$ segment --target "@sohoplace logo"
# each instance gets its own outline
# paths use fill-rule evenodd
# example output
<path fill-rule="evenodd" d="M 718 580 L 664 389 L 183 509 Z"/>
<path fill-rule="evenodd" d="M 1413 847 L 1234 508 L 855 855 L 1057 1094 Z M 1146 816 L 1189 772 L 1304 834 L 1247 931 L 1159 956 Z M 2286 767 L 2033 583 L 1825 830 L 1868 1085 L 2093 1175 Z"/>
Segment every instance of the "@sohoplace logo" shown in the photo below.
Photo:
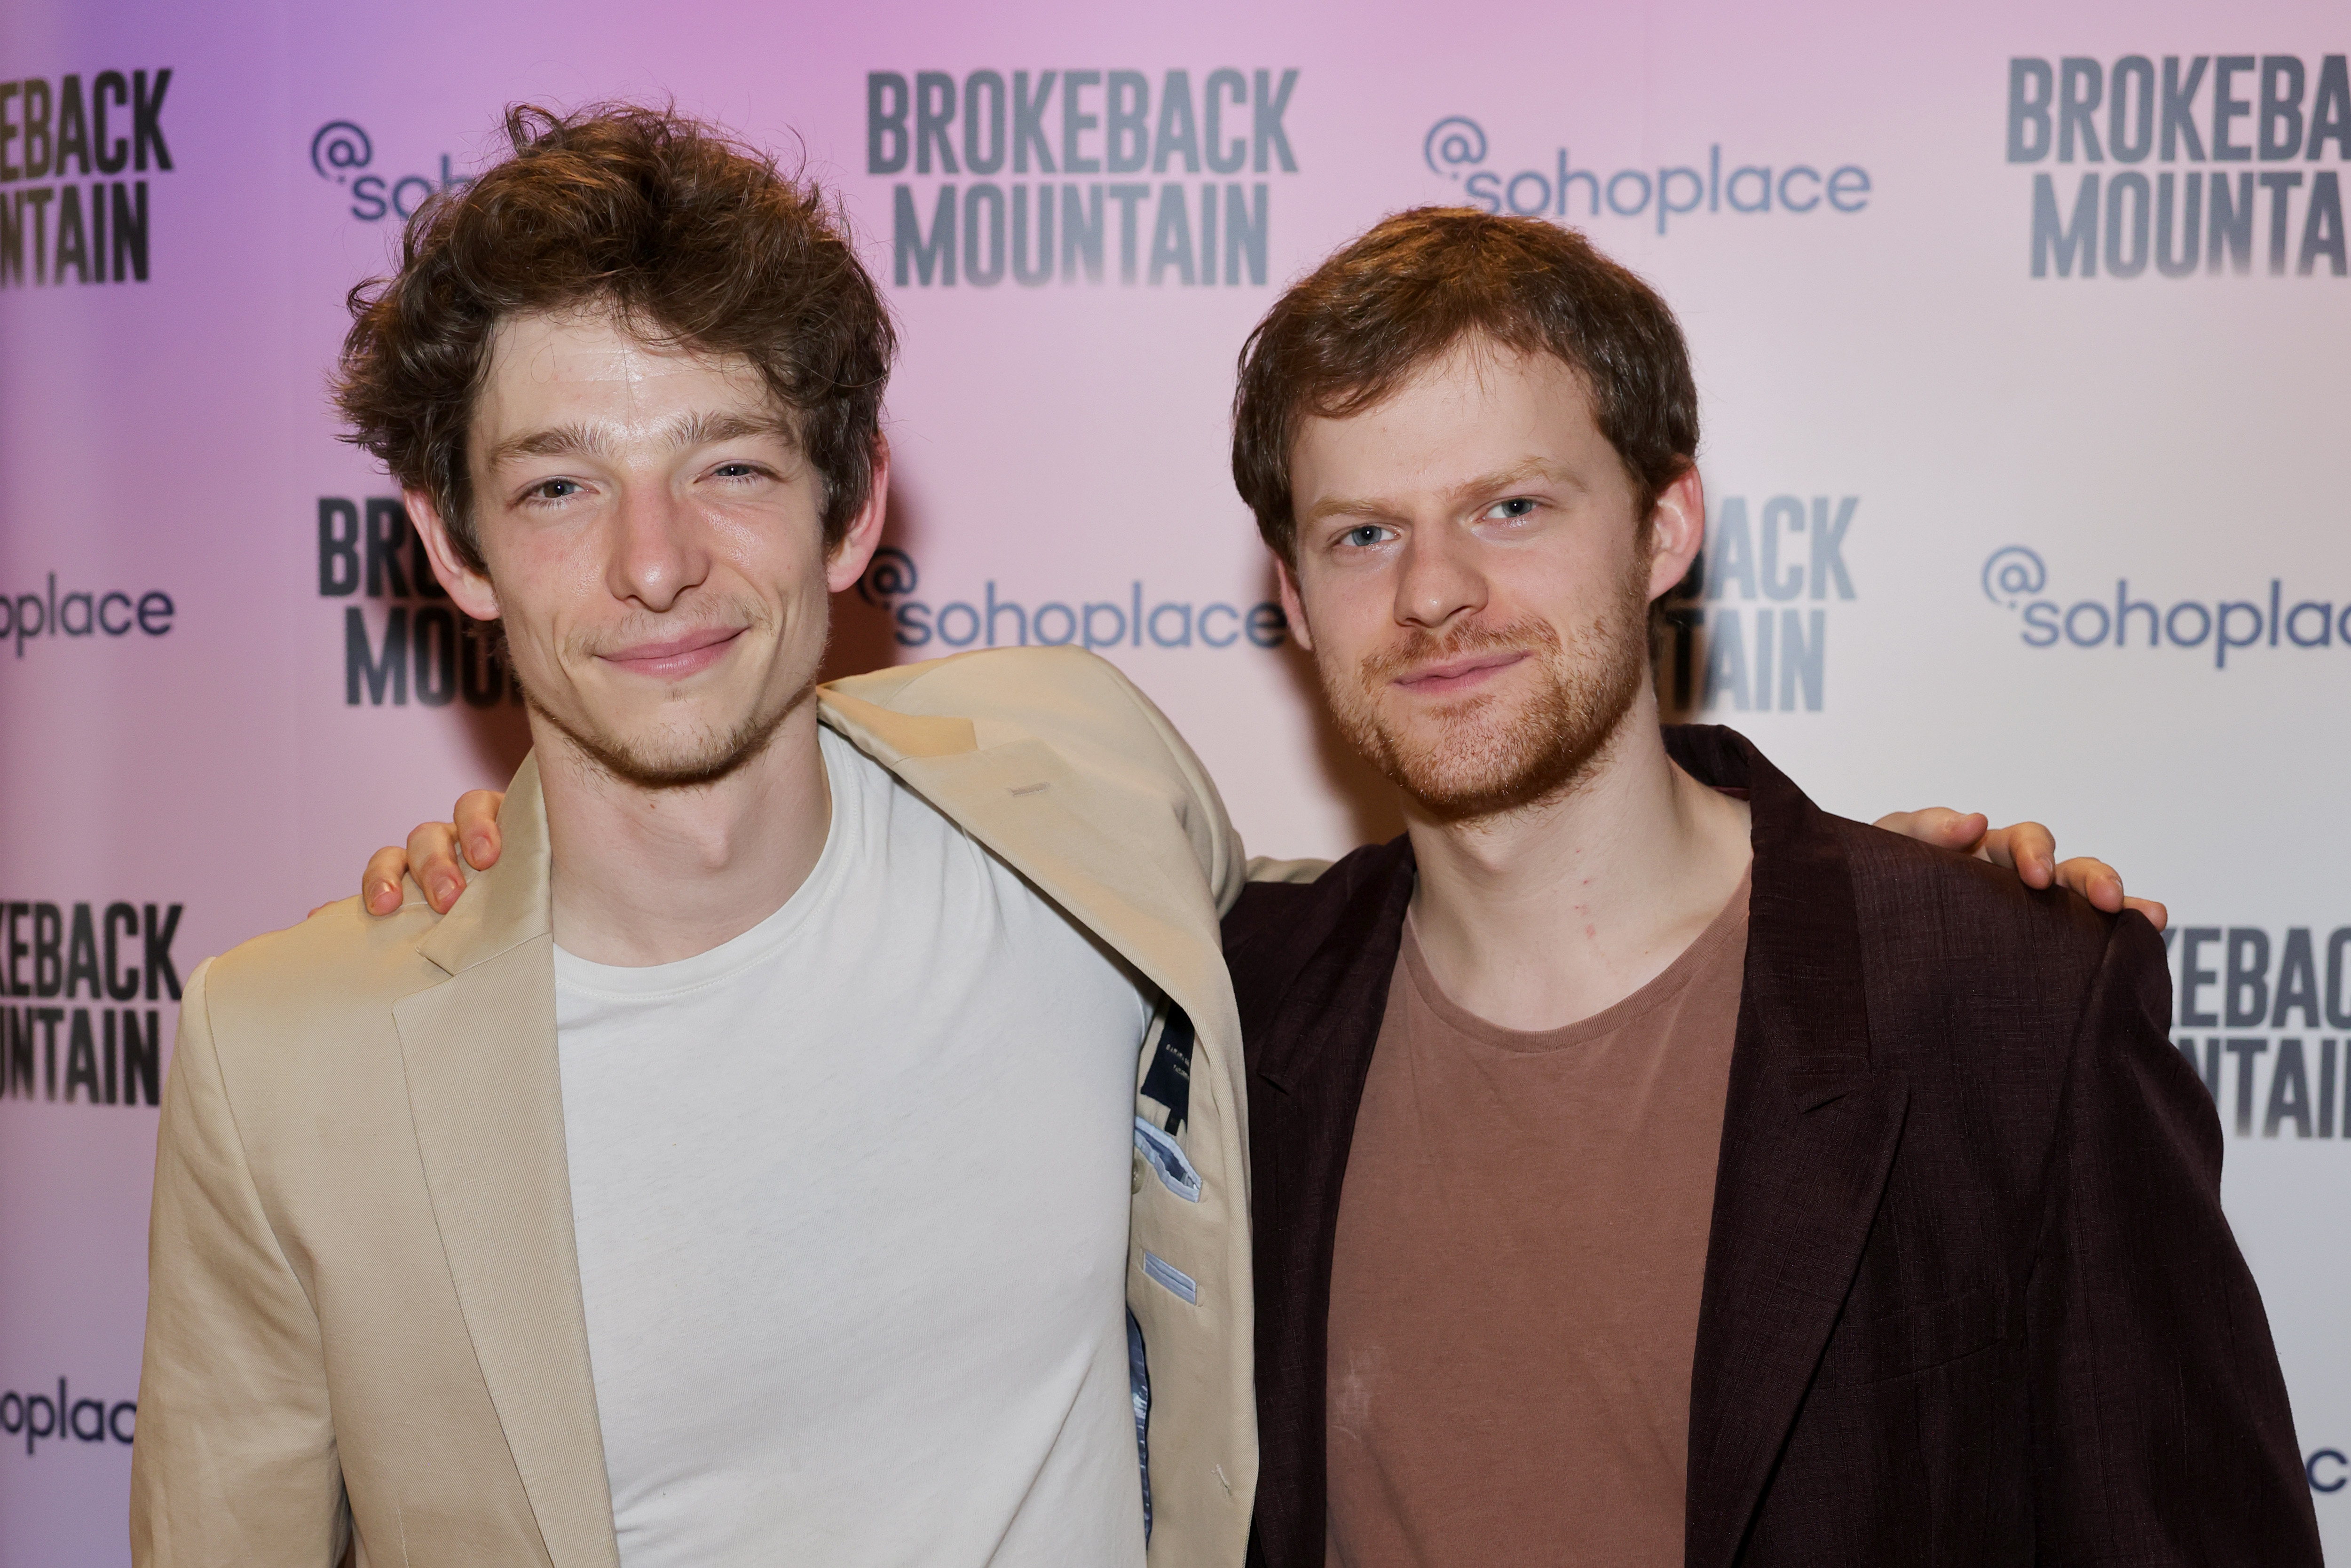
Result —
<path fill-rule="evenodd" d="M 1722 214 L 1811 214 L 1824 210 L 1851 215 L 1866 208 L 1873 189 L 1867 171 L 1855 163 L 1841 163 L 1824 172 L 1812 162 L 1768 165 L 1727 162 L 1721 143 L 1710 144 L 1704 169 L 1693 165 L 1624 168 L 1609 172 L 1573 166 L 1568 147 L 1557 147 L 1551 169 L 1529 167 L 1506 175 L 1486 166 L 1490 151 L 1487 133 L 1476 120 L 1454 114 L 1437 120 L 1423 139 L 1423 162 L 1432 172 L 1460 183 L 1466 197 L 1489 213 L 1569 219 L 1652 215 L 1661 236 L 1674 217 Z"/>
<path fill-rule="evenodd" d="M 1144 582 L 1135 580 L 1125 598 L 1073 603 L 1053 601 L 1034 605 L 998 597 L 996 580 L 987 580 L 979 602 L 957 600 L 935 606 L 914 597 L 921 579 L 914 558 L 899 548 L 883 546 L 856 587 L 862 601 L 890 613 L 893 640 L 902 646 L 919 649 L 935 642 L 948 651 L 980 645 L 1079 645 L 1090 650 L 1126 647 L 1190 648 L 1279 647 L 1288 639 L 1285 616 L 1278 604 L 1263 601 L 1244 607 L 1228 603 L 1163 601 L 1148 603 Z"/>
<path fill-rule="evenodd" d="M 2226 670 L 2231 653 L 2252 649 L 2351 647 L 2351 602 L 2290 594 L 2281 579 L 2272 578 L 2260 596 L 2214 601 L 2185 599 L 2166 604 L 2134 596 L 2128 579 L 2116 579 L 2112 597 L 2083 598 L 2067 604 L 2047 596 L 2049 569 L 2035 550 L 2019 544 L 1994 550 L 1982 566 L 1979 581 L 1986 600 L 2022 617 L 2020 639 L 2030 648 L 2080 647 L 2210 649 L 2215 669 Z"/>
<path fill-rule="evenodd" d="M 376 153 L 369 133 L 354 121 L 336 119 L 320 126 L 310 141 L 309 162 L 319 178 L 346 188 L 353 198 L 350 214 L 365 222 L 380 222 L 389 214 L 406 222 L 434 192 L 464 189 L 473 183 L 470 177 L 455 173 L 449 153 L 441 153 L 439 178 L 413 172 L 393 177 L 368 172 Z"/>
<path fill-rule="evenodd" d="M 120 638 L 135 629 L 150 638 L 167 635 L 177 610 L 171 595 L 158 589 L 137 592 L 120 590 L 72 589 L 59 595 L 57 573 L 47 573 L 47 593 L 0 594 L 0 643 L 13 640 L 16 658 L 23 658 L 25 642 L 47 637 L 87 638 L 102 632 L 109 638 Z"/>
<path fill-rule="evenodd" d="M 41 1439 L 71 1439 L 86 1443 L 131 1444 L 135 1436 L 136 1402 L 69 1398 L 68 1380 L 60 1375 L 54 1398 L 47 1393 L 0 1392 L 0 1433 L 24 1436 L 26 1454 L 32 1456 Z"/>

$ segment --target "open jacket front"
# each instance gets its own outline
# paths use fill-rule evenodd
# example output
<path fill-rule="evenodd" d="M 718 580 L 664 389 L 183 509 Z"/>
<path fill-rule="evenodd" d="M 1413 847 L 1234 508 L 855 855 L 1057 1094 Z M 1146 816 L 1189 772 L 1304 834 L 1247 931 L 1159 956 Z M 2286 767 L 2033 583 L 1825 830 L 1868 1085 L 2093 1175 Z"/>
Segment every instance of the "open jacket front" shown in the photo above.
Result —
<path fill-rule="evenodd" d="M 2259 1297 L 2220 1207 L 2220 1128 L 2204 1087 L 2168 1041 L 2169 989 L 2161 941 L 2139 915 L 2104 916 L 2070 894 L 2028 891 L 2012 874 L 1822 812 L 1744 739 L 1725 728 L 1669 730 L 1674 758 L 1704 783 L 1749 791 L 1754 853 L 1750 924 L 1691 1383 L 1686 1546 L 1687 1568 L 1750 1564 L 2316 1564 L 2320 1549 L 2284 1389 Z M 1348 1154 L 1416 878 L 1408 843 L 1359 850 L 1313 882 L 1250 883 L 1224 922 L 1248 1057 L 1255 1192 L 1260 1484 L 1252 1559 L 1271 1568 L 1322 1568 L 1325 1537 L 1325 1372 L 1333 1250 Z"/>
<path fill-rule="evenodd" d="M 558 1062 L 549 837 L 535 760 L 517 773 L 502 815 L 506 852 L 440 919 L 413 886 L 397 915 L 371 920 L 353 899 L 205 963 L 188 985 L 162 1124 L 151 1245 L 151 1308 L 131 1491 L 134 1556 L 141 1565 L 372 1563 L 616 1568 L 619 1563 L 574 1242 Z M 1245 1107 L 1238 1032 L 1217 925 L 1246 875 L 1239 845 L 1207 775 L 1163 716 L 1108 663 L 1076 652 L 1026 648 L 893 669 L 824 688 L 820 716 L 974 836 L 1134 967 L 1165 998 L 1137 1064 L 1137 1117 L 1185 1156 L 1170 1179 L 1147 1179 L 1139 1128 L 1127 1287 L 1153 1372 L 1150 1436 L 1154 1568 L 1228 1568 L 1242 1558 L 1255 1476 Z"/>

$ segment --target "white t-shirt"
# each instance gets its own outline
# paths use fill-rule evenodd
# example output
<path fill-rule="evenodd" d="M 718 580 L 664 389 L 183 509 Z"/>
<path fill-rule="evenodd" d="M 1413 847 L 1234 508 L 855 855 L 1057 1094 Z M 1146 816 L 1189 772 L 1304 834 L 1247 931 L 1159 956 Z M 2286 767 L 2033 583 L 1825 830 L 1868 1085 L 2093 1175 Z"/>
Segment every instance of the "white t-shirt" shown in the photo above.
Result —
<path fill-rule="evenodd" d="M 566 1139 L 593 1375 L 624 1568 L 710 1568 L 722 1564 L 1120 1565 L 1142 1563 L 1144 1539 L 1124 1310 L 1134 1084 L 1149 1004 L 1123 965 L 967 834 L 848 743 L 826 730 L 820 740 L 833 799 L 830 833 L 816 869 L 778 911 L 743 936 L 683 962 L 630 969 L 555 954 Z"/>

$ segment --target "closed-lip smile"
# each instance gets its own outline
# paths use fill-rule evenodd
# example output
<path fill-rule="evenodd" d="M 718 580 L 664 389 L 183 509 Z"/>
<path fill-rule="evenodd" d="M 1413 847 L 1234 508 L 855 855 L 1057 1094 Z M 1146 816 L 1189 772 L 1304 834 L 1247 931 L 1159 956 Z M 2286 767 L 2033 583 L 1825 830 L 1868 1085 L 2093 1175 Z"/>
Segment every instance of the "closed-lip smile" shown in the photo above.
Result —
<path fill-rule="evenodd" d="M 1417 695 L 1440 695 L 1468 689 L 1481 683 L 1496 672 L 1524 660 L 1528 655 L 1522 650 L 1499 650 L 1469 654 L 1423 667 L 1397 678 L 1395 684 Z"/>
<path fill-rule="evenodd" d="M 723 657 L 745 627 L 707 627 L 664 640 L 641 643 L 600 653 L 601 660 L 630 672 L 664 679 L 681 679 L 708 667 Z"/>

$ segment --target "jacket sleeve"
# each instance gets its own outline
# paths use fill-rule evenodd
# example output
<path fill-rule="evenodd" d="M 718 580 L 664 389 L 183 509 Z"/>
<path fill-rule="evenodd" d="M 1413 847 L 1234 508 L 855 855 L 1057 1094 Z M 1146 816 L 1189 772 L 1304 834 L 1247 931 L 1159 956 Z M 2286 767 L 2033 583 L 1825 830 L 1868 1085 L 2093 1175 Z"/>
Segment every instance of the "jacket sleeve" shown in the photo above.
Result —
<path fill-rule="evenodd" d="M 2132 914 L 2116 921 L 2075 1038 L 2049 1168 L 2044 1228 L 2027 1289 L 2027 1336 L 2032 1366 L 2035 1490 L 2041 1561 L 2068 1563 L 2314 1565 L 2322 1554 L 2283 1381 L 2259 1292 L 2220 1208 L 2221 1129 L 2207 1091 L 2168 1040 L 2169 987 L 2159 938 Z"/>
<path fill-rule="evenodd" d="M 150 1296 L 132 1464 L 131 1528 L 133 1560 L 141 1568 L 201 1564 L 262 1568 L 328 1568 L 343 1557 L 350 1528 L 329 1408 L 320 1328 L 306 1293 L 276 1240 L 246 1158 L 207 1013 L 209 961 L 186 986 L 161 1117 L 150 1243 Z"/>

